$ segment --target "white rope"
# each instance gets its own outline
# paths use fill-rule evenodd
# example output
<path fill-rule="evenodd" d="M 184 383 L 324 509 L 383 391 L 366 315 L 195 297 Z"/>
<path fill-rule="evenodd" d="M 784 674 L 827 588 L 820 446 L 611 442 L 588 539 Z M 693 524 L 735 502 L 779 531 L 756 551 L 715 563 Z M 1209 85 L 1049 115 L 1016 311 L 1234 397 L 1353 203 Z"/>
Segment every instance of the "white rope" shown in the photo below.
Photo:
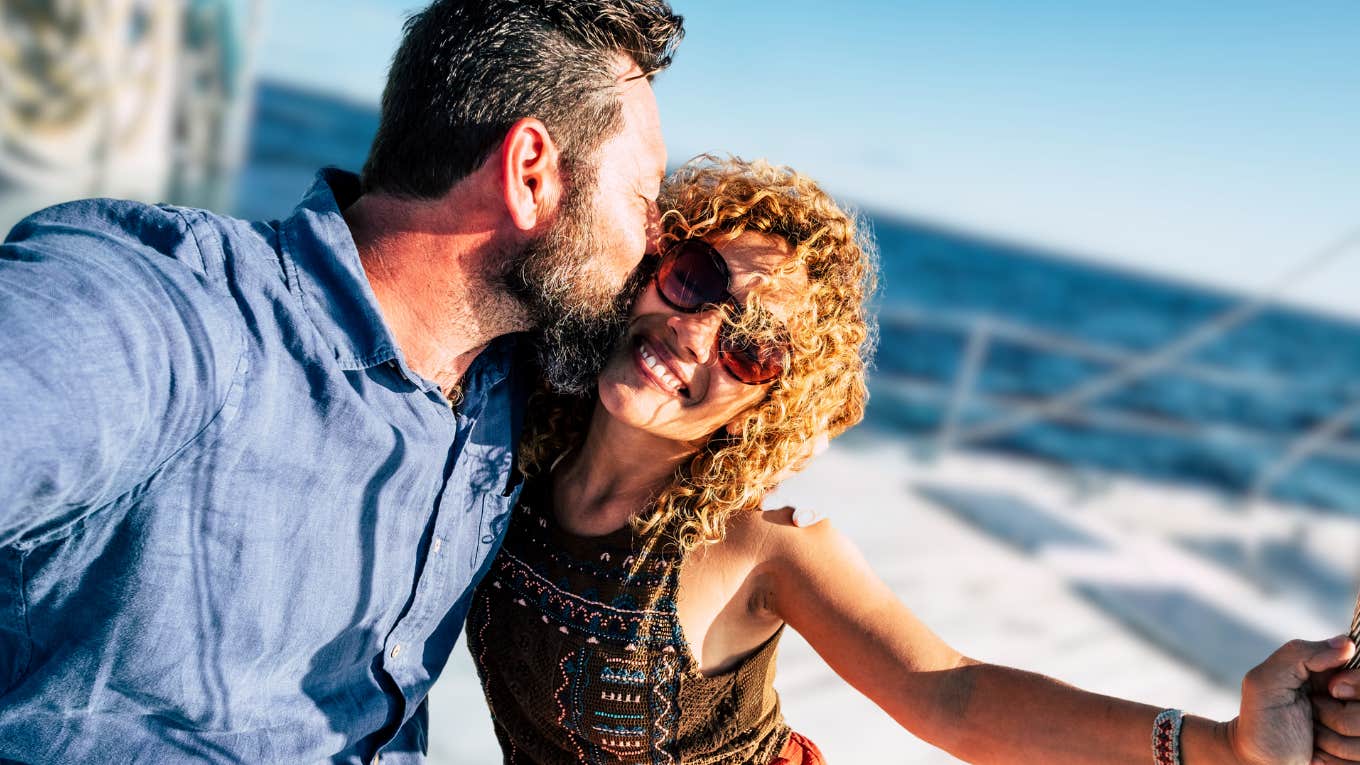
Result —
<path fill-rule="evenodd" d="M 1051 416 L 1054 421 L 1103 430 L 1190 439 L 1203 439 L 1218 443 L 1228 443 L 1286 449 L 1292 442 L 1286 435 L 1270 430 L 1217 423 L 1203 424 L 1167 416 L 1112 409 L 1085 408 L 1056 412 Z M 902 375 L 894 375 L 887 377 L 878 377 L 874 387 L 876 395 L 905 398 L 914 401 L 927 401 L 942 408 L 947 406 L 953 389 L 930 378 Z M 970 398 L 990 408 L 1006 410 L 1036 406 L 1043 402 L 1029 397 L 975 391 Z M 1353 441 L 1333 441 L 1318 444 L 1314 453 L 1347 462 L 1360 463 L 1360 445 Z"/>
<path fill-rule="evenodd" d="M 1039 420 L 1067 412 L 1171 365 L 1272 306 L 1283 292 L 1305 276 L 1360 245 L 1360 226 L 1330 245 L 1309 256 L 1255 296 L 1199 326 L 1178 339 L 1154 351 L 1133 360 L 1105 376 L 1042 403 L 1020 409 L 996 420 L 960 430 L 954 438 L 955 443 L 967 443 L 995 438 Z"/>
<path fill-rule="evenodd" d="M 879 325 L 886 330 L 901 328 L 912 331 L 922 328 L 939 329 L 970 336 L 985 318 L 988 338 L 1111 366 L 1123 364 L 1141 357 L 1142 353 L 1118 346 L 1090 341 L 1076 336 L 1042 329 L 1012 320 L 1003 320 L 993 315 L 895 307 L 882 309 L 878 315 Z M 1190 361 L 1175 364 L 1174 369 L 1178 375 L 1224 387 L 1274 394 L 1297 389 L 1297 381 L 1285 376 L 1254 370 L 1241 370 Z"/>
<path fill-rule="evenodd" d="M 1263 499 L 1274 485 L 1297 465 L 1328 445 L 1360 416 L 1360 397 L 1336 412 L 1330 417 L 1294 441 L 1282 456 L 1259 475 L 1248 494 L 1248 502 L 1254 502 Z"/>
<path fill-rule="evenodd" d="M 1349 632 L 1349 636 L 1352 642 L 1360 646 L 1360 597 L 1357 597 L 1353 618 Z M 1358 651 L 1347 663 L 1343 668 L 1349 670 L 1360 668 L 1360 651 Z"/>

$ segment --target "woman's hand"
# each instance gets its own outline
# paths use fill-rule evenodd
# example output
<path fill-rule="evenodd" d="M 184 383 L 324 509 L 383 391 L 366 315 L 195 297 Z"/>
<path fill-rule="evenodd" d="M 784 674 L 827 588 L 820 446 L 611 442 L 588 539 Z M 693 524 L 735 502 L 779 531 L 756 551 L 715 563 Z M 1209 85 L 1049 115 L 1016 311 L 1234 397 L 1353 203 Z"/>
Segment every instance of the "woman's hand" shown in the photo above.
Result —
<path fill-rule="evenodd" d="M 1319 725 L 1315 727 L 1315 739 L 1314 762 L 1320 765 L 1335 765 L 1339 763 L 1360 762 L 1360 669 L 1325 672 L 1313 678 L 1314 693 L 1312 697 L 1314 719 Z"/>
<path fill-rule="evenodd" d="M 775 508 L 765 508 L 765 512 L 779 512 L 792 511 L 791 518 L 793 525 L 799 528 L 804 528 L 813 526 L 825 519 L 825 516 L 814 509 L 810 508 L 796 508 L 787 505 Z"/>
<path fill-rule="evenodd" d="M 1291 641 L 1249 672 L 1244 679 L 1240 716 L 1228 725 L 1228 735 L 1232 750 L 1242 765 L 1339 765 L 1360 762 L 1360 739 L 1350 737 L 1360 733 L 1360 703 L 1339 703 L 1323 695 L 1334 689 L 1360 682 L 1357 672 L 1336 673 L 1357 649 L 1345 635 L 1327 641 Z"/>

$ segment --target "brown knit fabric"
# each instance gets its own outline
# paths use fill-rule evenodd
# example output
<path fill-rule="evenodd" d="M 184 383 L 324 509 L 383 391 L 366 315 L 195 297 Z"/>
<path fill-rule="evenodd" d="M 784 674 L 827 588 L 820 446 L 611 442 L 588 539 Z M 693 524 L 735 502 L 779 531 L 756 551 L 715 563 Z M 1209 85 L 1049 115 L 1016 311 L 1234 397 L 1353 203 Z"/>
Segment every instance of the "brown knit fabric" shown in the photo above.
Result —
<path fill-rule="evenodd" d="M 555 522 L 546 481 L 531 481 L 513 514 L 505 542 L 489 573 L 475 593 L 467 627 L 469 649 L 478 668 L 507 765 L 551 765 L 770 764 L 789 738 L 772 685 L 778 633 L 732 671 L 713 677 L 702 676 L 685 640 L 676 615 L 676 595 L 682 556 L 664 544 L 648 546 L 627 527 L 603 537 L 581 537 L 568 533 Z"/>

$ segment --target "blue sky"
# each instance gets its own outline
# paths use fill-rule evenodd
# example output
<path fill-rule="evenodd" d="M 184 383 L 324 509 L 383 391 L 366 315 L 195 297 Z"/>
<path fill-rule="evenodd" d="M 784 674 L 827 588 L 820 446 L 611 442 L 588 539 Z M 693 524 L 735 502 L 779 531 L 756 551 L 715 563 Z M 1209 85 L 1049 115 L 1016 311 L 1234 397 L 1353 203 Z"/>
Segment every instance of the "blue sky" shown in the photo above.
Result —
<path fill-rule="evenodd" d="M 1131 267 L 1249 290 L 1268 283 L 1304 257 L 1360 224 L 1360 1 L 1313 0 L 1308 3 L 1203 0 L 950 2 L 674 1 L 689 30 L 673 68 L 658 79 L 657 90 L 672 161 L 708 150 L 766 157 L 811 173 L 838 195 L 871 209 L 895 212 Z M 271 0 L 259 57 L 261 75 L 301 82 L 375 104 L 405 14 L 420 4 L 409 0 Z M 1360 252 L 1355 252 L 1288 293 L 1296 300 L 1360 316 Z"/>

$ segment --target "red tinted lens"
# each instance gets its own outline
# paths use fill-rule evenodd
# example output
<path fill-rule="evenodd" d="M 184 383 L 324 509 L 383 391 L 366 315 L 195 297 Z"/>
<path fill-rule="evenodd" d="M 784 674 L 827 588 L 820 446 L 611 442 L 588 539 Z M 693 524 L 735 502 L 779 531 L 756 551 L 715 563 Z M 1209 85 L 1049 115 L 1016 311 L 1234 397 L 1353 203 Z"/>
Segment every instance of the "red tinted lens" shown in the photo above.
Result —
<path fill-rule="evenodd" d="M 690 240 L 681 243 L 667 252 L 658 269 L 656 280 L 660 295 L 675 309 L 685 311 L 696 311 L 707 305 L 722 303 L 727 298 L 730 273 L 725 262 L 714 248 L 699 240 Z"/>
<path fill-rule="evenodd" d="M 788 350 L 784 344 L 772 341 L 759 343 L 731 339 L 725 331 L 720 339 L 719 350 L 719 357 L 722 364 L 738 381 L 748 384 L 761 384 L 773 381 L 782 374 L 788 363 Z"/>

